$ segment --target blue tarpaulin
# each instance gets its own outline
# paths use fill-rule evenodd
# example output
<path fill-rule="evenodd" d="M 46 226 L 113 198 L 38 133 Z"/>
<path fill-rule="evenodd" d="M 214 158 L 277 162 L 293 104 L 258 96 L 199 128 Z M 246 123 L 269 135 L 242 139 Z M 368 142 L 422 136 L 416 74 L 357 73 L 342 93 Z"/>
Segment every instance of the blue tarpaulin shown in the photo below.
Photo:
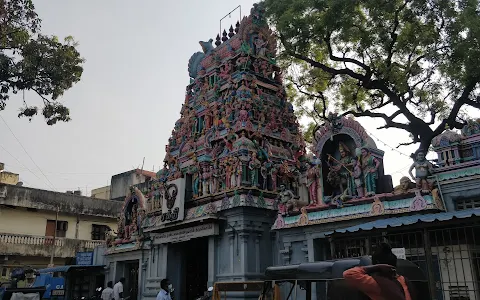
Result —
<path fill-rule="evenodd" d="M 421 222 L 447 221 L 455 218 L 460 219 L 468 218 L 476 216 L 480 216 L 480 208 L 476 208 L 474 209 L 470 209 L 452 212 L 448 212 L 427 214 L 411 215 L 407 216 L 397 217 L 382 219 L 362 224 L 340 229 L 337 229 L 331 232 L 326 233 L 325 235 L 330 235 L 336 233 L 350 233 L 360 231 L 368 231 L 374 229 L 385 229 L 391 227 L 398 227 L 402 226 L 411 225 Z"/>

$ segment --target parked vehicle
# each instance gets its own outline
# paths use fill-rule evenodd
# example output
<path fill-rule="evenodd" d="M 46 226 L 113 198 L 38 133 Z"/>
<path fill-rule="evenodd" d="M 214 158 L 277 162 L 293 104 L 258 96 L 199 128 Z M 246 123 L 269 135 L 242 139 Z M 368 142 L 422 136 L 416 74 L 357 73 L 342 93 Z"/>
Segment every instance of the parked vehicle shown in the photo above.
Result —
<path fill-rule="evenodd" d="M 104 265 L 83 266 L 75 265 L 71 265 L 69 266 L 61 266 L 38 270 L 38 275 L 33 285 L 35 287 L 45 287 L 46 291 L 42 299 L 59 300 L 67 300 L 65 299 L 80 300 L 84 299 L 89 300 L 99 298 L 98 287 L 102 288 L 104 283 Z M 94 285 L 90 284 L 94 281 Z"/>
<path fill-rule="evenodd" d="M 1 283 L 0 290 L 0 300 L 10 300 L 13 294 L 18 293 L 22 294 L 30 299 L 34 299 L 37 295 L 37 299 L 41 299 L 46 290 L 45 287 L 31 287 L 36 274 L 35 270 L 31 268 L 19 268 L 12 271 L 9 281 Z"/>
<path fill-rule="evenodd" d="M 343 279 L 343 272 L 348 269 L 358 266 L 367 266 L 372 264 L 370 257 L 362 257 L 360 258 L 354 258 L 330 261 L 325 261 L 267 268 L 265 275 L 265 279 L 262 294 L 259 299 L 266 300 L 289 300 L 304 299 L 308 300 L 317 299 L 340 300 L 344 299 L 355 300 L 365 299 L 365 295 L 358 291 L 352 289 L 346 285 Z M 402 259 L 398 259 L 397 264 L 397 273 L 407 278 L 415 288 L 418 299 L 431 299 L 428 285 L 428 281 L 425 275 L 419 267 L 410 261 Z M 279 288 L 283 291 L 283 295 L 279 292 Z M 312 299 L 312 291 L 316 292 Z"/>

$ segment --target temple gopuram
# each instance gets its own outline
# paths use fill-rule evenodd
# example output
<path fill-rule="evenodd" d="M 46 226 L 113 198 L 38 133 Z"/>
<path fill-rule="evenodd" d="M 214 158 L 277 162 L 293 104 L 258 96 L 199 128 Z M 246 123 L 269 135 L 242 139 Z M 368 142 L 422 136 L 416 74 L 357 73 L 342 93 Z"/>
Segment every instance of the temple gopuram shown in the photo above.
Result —
<path fill-rule="evenodd" d="M 448 241 L 424 243 L 429 234 L 422 223 L 433 225 L 439 220 L 452 222 L 474 216 L 480 204 L 480 178 L 480 122 L 472 121 L 459 133 L 449 130 L 434 139 L 433 146 L 439 157 L 433 162 L 426 159 L 427 151 L 420 150 L 415 153 L 409 173 L 393 186 L 391 176 L 384 173 L 384 153 L 355 119 L 331 114 L 328 121 L 316 132 L 313 145 L 307 150 L 292 104 L 287 100 L 281 72 L 275 61 L 277 41 L 266 23 L 261 5 L 255 4 L 248 16 L 213 39 L 200 43 L 202 51 L 193 54 L 188 63 L 190 83 L 187 87 L 180 117 L 175 124 L 165 149 L 164 165 L 154 180 L 131 187 L 118 220 L 118 230 L 110 239 L 106 253 L 107 281 L 125 277 L 131 299 L 155 299 L 162 279 L 168 277 L 176 289 L 173 293 L 176 299 L 195 299 L 216 282 L 261 280 L 267 266 L 297 264 L 316 261 L 369 255 L 378 240 L 389 241 L 403 256 L 432 262 L 443 257 L 425 245 L 448 247 Z M 463 203 L 465 217 L 450 215 L 460 210 L 459 203 Z M 299 290 L 299 299 L 303 299 L 306 291 Z M 452 246 L 451 251 L 462 250 Z M 245 294 L 242 299 L 251 299 Z M 314 289 L 312 293 L 323 293 Z"/>

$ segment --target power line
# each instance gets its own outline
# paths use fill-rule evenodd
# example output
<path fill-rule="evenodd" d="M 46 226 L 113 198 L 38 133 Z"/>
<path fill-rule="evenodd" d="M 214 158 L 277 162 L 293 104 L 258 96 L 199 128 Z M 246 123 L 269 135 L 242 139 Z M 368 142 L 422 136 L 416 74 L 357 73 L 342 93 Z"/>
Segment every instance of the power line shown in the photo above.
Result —
<path fill-rule="evenodd" d="M 111 175 L 111 173 L 97 173 L 93 172 L 89 173 L 85 172 L 86 173 L 78 172 L 56 172 L 46 171 L 43 173 L 53 175 Z M 23 168 L 25 167 L 9 164 L 5 164 L 7 167 L 7 165 L 11 168 Z"/>
<path fill-rule="evenodd" d="M 369 136 L 370 136 L 376 140 L 377 141 L 381 143 L 385 146 L 389 148 L 391 150 L 396 152 L 401 155 L 406 157 L 411 158 L 411 156 L 406 154 L 405 154 L 397 149 L 389 145 L 381 140 L 377 137 L 371 133 L 369 131 L 365 130 Z"/>
<path fill-rule="evenodd" d="M 19 158 L 17 158 L 1 145 L 0 144 L 0 148 L 1 148 L 8 154 L 12 157 L 28 171 L 31 173 L 40 180 L 43 181 L 39 176 L 32 171 L 22 163 L 17 159 Z"/>
<path fill-rule="evenodd" d="M 6 126 L 17 141 L 20 145 L 24 151 L 37 168 L 40 172 L 45 178 L 54 190 L 56 190 L 55 186 L 54 186 L 48 178 L 43 172 L 33 159 L 29 154 L 23 145 L 20 141 L 16 136 L 12 130 L 2 116 L 0 114 L 0 117 Z"/>

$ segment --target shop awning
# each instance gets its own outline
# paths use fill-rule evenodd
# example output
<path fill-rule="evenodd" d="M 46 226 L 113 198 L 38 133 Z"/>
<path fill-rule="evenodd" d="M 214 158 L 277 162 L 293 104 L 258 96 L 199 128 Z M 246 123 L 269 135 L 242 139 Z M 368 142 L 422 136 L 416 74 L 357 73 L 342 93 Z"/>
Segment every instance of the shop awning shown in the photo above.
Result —
<path fill-rule="evenodd" d="M 480 216 L 480 208 L 476 208 L 474 209 L 470 209 L 452 212 L 448 212 L 427 214 L 413 215 L 383 219 L 378 220 L 362 224 L 340 229 L 337 229 L 331 232 L 326 233 L 325 235 L 331 235 L 335 233 L 350 233 L 360 231 L 367 231 L 375 229 L 383 229 L 403 226 L 407 225 L 411 225 L 422 222 L 447 221 L 455 218 L 460 219 L 468 218 L 476 216 Z"/>

